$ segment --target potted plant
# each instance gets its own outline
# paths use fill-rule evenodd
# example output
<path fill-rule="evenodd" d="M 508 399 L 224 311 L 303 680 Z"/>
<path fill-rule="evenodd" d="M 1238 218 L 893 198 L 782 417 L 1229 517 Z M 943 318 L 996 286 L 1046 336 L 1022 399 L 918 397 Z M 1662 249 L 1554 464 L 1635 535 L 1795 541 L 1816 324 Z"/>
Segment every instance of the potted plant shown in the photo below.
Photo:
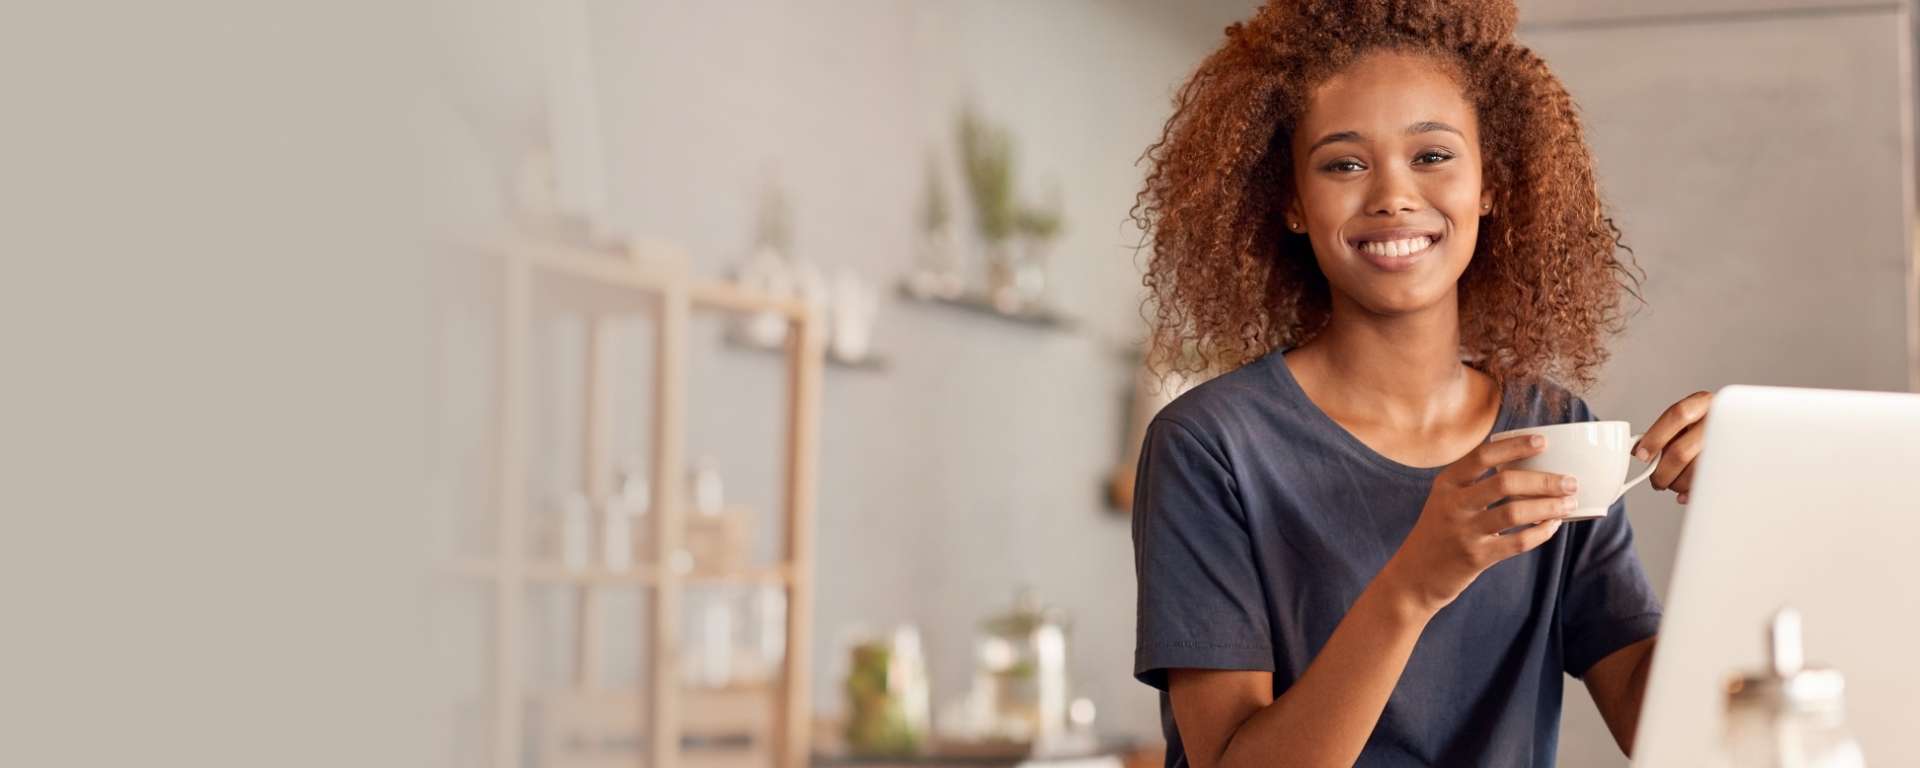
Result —
<path fill-rule="evenodd" d="M 1062 221 L 1057 201 L 1045 209 L 1024 207 L 1017 201 L 1014 186 L 1014 144 L 1008 131 L 981 118 L 972 108 L 962 110 L 958 130 L 962 164 L 975 215 L 975 224 L 984 252 L 987 271 L 987 293 L 996 309 L 1013 315 L 1038 303 L 1045 284 L 1045 250 L 1061 229 Z M 1025 247 L 1013 248 L 1013 239 L 1019 238 Z"/>
<path fill-rule="evenodd" d="M 1013 290 L 1015 259 L 1008 242 L 1014 234 L 1017 215 L 1013 186 L 1013 142 L 1007 131 L 984 120 L 970 107 L 961 112 L 958 130 L 962 166 L 973 206 L 975 227 L 982 246 L 987 273 L 987 291 L 990 296 L 997 296 Z"/>

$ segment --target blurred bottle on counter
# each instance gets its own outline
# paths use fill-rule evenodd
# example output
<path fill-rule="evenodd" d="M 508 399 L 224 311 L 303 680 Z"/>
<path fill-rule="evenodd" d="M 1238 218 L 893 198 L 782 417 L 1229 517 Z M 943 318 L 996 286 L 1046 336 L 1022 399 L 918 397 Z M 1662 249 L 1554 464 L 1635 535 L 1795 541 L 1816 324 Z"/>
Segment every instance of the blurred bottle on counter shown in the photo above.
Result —
<path fill-rule="evenodd" d="M 848 644 L 849 665 L 844 687 L 847 702 L 846 743 L 850 753 L 867 756 L 895 756 L 916 754 L 923 749 L 930 734 L 929 685 L 919 634 L 913 626 L 903 625 L 884 637 L 862 636 Z"/>
<path fill-rule="evenodd" d="M 1796 610 L 1784 609 L 1774 615 L 1767 636 L 1769 668 L 1734 678 L 1727 686 L 1723 748 L 1719 764 L 1723 768 L 1863 768 L 1863 756 L 1845 721 L 1843 676 L 1836 670 L 1804 665 L 1801 620 Z"/>
<path fill-rule="evenodd" d="M 1067 623 L 1059 611 L 1042 606 L 1033 589 L 1020 589 L 1010 610 L 983 620 L 976 646 L 975 692 L 984 707 L 984 736 L 990 740 L 1028 744 L 1031 751 L 1043 753 L 1059 749 L 1068 730 Z"/>

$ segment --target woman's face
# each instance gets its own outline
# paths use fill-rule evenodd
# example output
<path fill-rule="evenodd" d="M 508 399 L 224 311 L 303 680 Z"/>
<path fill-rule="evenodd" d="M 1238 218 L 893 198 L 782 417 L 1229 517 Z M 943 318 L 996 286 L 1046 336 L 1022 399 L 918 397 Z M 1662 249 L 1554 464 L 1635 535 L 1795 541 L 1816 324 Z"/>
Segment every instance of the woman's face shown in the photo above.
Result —
<path fill-rule="evenodd" d="M 1492 198 L 1483 188 L 1476 116 L 1453 75 L 1437 61 L 1422 55 L 1380 51 L 1365 56 L 1315 89 L 1292 139 L 1296 196 L 1285 212 L 1289 231 L 1309 234 L 1318 264 L 1335 294 L 1335 306 L 1347 303 L 1377 315 L 1400 316 L 1453 300 L 1457 282 L 1472 257 L 1479 222 Z"/>

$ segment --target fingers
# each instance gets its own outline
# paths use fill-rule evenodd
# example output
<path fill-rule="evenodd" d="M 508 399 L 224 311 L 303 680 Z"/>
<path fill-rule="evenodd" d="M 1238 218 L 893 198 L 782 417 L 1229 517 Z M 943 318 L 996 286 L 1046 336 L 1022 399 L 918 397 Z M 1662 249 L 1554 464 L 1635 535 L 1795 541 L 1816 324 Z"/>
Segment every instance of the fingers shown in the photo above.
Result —
<path fill-rule="evenodd" d="M 1678 501 L 1683 504 L 1686 502 L 1691 490 L 1692 481 L 1695 470 L 1698 466 L 1697 462 L 1689 464 L 1673 482 L 1669 487 L 1678 494 Z"/>
<path fill-rule="evenodd" d="M 1677 487 L 1677 480 L 1690 469 L 1700 453 L 1704 440 L 1705 420 L 1692 424 L 1668 443 L 1650 480 L 1651 486 L 1657 490 L 1673 489 L 1684 494 L 1687 488 Z"/>
<path fill-rule="evenodd" d="M 1483 443 L 1447 469 L 1445 473 L 1456 485 L 1465 486 L 1475 482 L 1488 471 L 1501 465 L 1538 455 L 1545 447 L 1545 439 L 1538 435 L 1522 435 Z"/>
<path fill-rule="evenodd" d="M 1511 557 L 1534 549 L 1549 540 L 1559 529 L 1562 523 L 1561 519 L 1549 519 L 1536 525 L 1498 538 L 1498 546 L 1505 557 Z"/>
<path fill-rule="evenodd" d="M 1512 502 L 1484 512 L 1486 530 L 1490 533 L 1503 533 L 1512 529 L 1553 520 L 1561 520 L 1577 508 L 1575 497 L 1566 497 L 1532 498 Z"/>
<path fill-rule="evenodd" d="M 1634 451 L 1635 457 L 1645 462 L 1666 450 L 1670 442 L 1689 427 L 1704 420 L 1707 415 L 1712 397 L 1712 392 L 1700 391 L 1687 397 L 1670 407 L 1649 427 Z"/>
<path fill-rule="evenodd" d="M 1570 495 L 1578 490 L 1576 479 L 1570 476 L 1527 470 L 1503 469 L 1469 486 L 1462 499 L 1474 508 L 1484 508 L 1503 498 L 1512 497 L 1558 497 Z"/>

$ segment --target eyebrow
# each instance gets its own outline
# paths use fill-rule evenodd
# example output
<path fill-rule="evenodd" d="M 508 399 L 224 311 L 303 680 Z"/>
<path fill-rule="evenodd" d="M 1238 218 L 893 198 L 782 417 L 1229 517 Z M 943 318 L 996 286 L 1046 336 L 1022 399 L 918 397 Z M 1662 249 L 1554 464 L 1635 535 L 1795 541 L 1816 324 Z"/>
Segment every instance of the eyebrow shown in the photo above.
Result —
<path fill-rule="evenodd" d="M 1405 132 L 1409 136 L 1438 131 L 1451 132 L 1465 140 L 1464 132 L 1444 122 L 1432 121 L 1422 121 L 1410 125 Z M 1348 130 L 1327 134 L 1315 142 L 1308 150 L 1310 154 L 1325 145 L 1335 143 L 1353 141 L 1362 141 L 1365 137 L 1360 133 Z"/>

